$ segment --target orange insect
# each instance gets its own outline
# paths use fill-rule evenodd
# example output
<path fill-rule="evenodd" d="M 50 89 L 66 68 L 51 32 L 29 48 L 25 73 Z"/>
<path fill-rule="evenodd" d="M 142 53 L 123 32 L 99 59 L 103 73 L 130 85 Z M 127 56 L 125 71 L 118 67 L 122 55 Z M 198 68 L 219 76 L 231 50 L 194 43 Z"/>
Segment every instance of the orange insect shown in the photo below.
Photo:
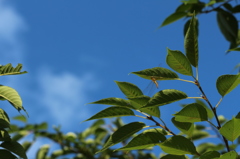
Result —
<path fill-rule="evenodd" d="M 152 82 L 156 85 L 157 88 L 159 88 L 158 82 L 157 81 L 155 77 L 151 77 Z"/>

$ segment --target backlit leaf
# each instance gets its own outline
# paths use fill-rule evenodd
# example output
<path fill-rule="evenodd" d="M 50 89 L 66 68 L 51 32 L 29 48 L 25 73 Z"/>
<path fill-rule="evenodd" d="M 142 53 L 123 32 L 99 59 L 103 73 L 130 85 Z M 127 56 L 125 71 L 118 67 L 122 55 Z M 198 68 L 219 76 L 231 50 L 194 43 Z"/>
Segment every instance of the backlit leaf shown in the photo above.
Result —
<path fill-rule="evenodd" d="M 28 72 L 25 71 L 21 72 L 22 66 L 22 64 L 18 64 L 14 69 L 10 63 L 8 64 L 3 66 L 2 64 L 0 67 L 0 76 L 7 75 L 11 75 L 24 74 Z"/>
<path fill-rule="evenodd" d="M 227 139 L 233 142 L 236 138 L 240 136 L 240 119 L 236 118 L 234 118 L 232 119 L 227 122 L 220 128 L 219 132 Z"/>
<path fill-rule="evenodd" d="M 226 153 L 222 155 L 221 155 L 219 159 L 235 159 L 239 156 L 238 155 L 236 151 L 231 151 Z"/>
<path fill-rule="evenodd" d="M 123 93 L 128 97 L 134 97 L 143 95 L 142 91 L 135 85 L 131 83 L 127 82 L 123 82 L 115 81 L 115 82 Z"/>
<path fill-rule="evenodd" d="M 229 93 L 234 89 L 240 84 L 240 74 L 236 75 L 223 75 L 218 78 L 216 84 L 217 89 L 220 95 L 223 96 L 227 95 Z"/>
<path fill-rule="evenodd" d="M 9 128 L 10 124 L 10 121 L 8 116 L 6 112 L 2 109 L 0 109 L 0 128 Z"/>
<path fill-rule="evenodd" d="M 182 132 L 187 135 L 191 137 L 194 129 L 194 124 L 189 122 L 180 122 L 175 120 L 175 117 L 173 117 L 172 120 L 173 124 Z"/>
<path fill-rule="evenodd" d="M 129 101 L 121 98 L 109 97 L 111 98 L 105 98 L 94 102 L 88 103 L 91 104 L 100 104 L 109 105 L 120 106 L 132 108 L 132 106 L 131 106 Z"/>
<path fill-rule="evenodd" d="M 42 159 L 46 158 L 48 152 L 50 147 L 50 145 L 42 145 L 44 146 L 40 146 L 42 147 L 37 151 L 36 158 L 37 159 Z"/>
<path fill-rule="evenodd" d="M 207 152 L 206 152 L 202 155 L 201 155 L 199 159 L 211 159 L 220 157 L 220 153 L 216 151 L 209 151 Z"/>
<path fill-rule="evenodd" d="M 187 14 L 186 12 L 176 12 L 172 14 L 166 18 L 163 22 L 160 27 L 162 27 L 169 24 L 174 22 L 188 15 Z"/>

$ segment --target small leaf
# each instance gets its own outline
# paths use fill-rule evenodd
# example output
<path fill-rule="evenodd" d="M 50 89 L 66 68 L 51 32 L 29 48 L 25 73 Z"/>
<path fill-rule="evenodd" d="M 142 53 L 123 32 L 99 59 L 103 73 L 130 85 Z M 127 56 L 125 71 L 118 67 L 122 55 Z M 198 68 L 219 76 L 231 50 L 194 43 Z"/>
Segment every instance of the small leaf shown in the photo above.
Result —
<path fill-rule="evenodd" d="M 174 155 L 168 154 L 164 156 L 159 159 L 189 159 L 187 156 L 183 155 Z"/>
<path fill-rule="evenodd" d="M 44 145 L 37 151 L 36 158 L 37 159 L 45 159 L 49 150 L 50 146 L 51 145 Z"/>
<path fill-rule="evenodd" d="M 184 75 L 192 76 L 193 74 L 191 65 L 189 61 L 183 53 L 177 50 L 171 50 L 167 48 L 167 52 L 168 52 L 166 61 L 169 66 L 170 67 L 174 70 Z"/>
<path fill-rule="evenodd" d="M 130 123 L 121 127 L 114 132 L 107 141 L 104 145 L 104 147 L 99 151 L 97 153 L 104 151 L 110 147 L 118 143 L 123 141 L 134 134 L 142 129 L 146 126 L 144 123 L 138 122 L 134 122 Z"/>
<path fill-rule="evenodd" d="M 201 105 L 197 103 L 191 103 L 193 104 L 189 104 L 186 106 L 179 112 L 175 114 L 174 114 L 176 121 L 183 122 L 193 122 L 191 123 L 195 122 L 206 121 L 208 120 L 207 112 L 205 108 Z"/>
<path fill-rule="evenodd" d="M 205 152 L 205 153 L 201 155 L 199 159 L 211 159 L 220 157 L 220 153 L 216 151 L 207 151 L 209 152 Z"/>
<path fill-rule="evenodd" d="M 142 133 L 133 138 L 127 145 L 121 148 L 117 149 L 117 151 L 120 150 L 129 150 L 144 149 L 155 146 L 156 144 L 160 143 L 161 140 L 162 142 L 166 140 L 166 138 L 162 132 L 161 133 L 162 129 L 148 129 L 150 130 L 146 130 Z"/>
<path fill-rule="evenodd" d="M 142 91 L 135 85 L 131 83 L 127 82 L 121 82 L 115 81 L 115 82 L 123 93 L 128 97 L 129 97 L 129 98 L 143 95 Z"/>
<path fill-rule="evenodd" d="M 165 19 L 159 28 L 174 22 L 188 15 L 187 14 L 186 12 L 176 12 L 172 14 Z"/>
<path fill-rule="evenodd" d="M 226 153 L 222 155 L 221 155 L 219 159 L 237 159 L 238 155 L 235 151 L 231 151 Z"/>
<path fill-rule="evenodd" d="M 179 78 L 177 74 L 174 72 L 168 69 L 160 67 L 154 67 L 154 68 L 142 70 L 143 71 L 133 72 L 131 73 L 139 76 L 143 78 L 151 80 L 153 77 L 157 80 L 174 80 Z"/>
<path fill-rule="evenodd" d="M 0 108 L 0 128 L 9 128 L 10 124 L 10 122 L 9 118 L 7 114 L 4 110 Z"/>
<path fill-rule="evenodd" d="M 2 143 L 1 142 L 0 147 L 2 147 L 16 154 L 22 158 L 27 159 L 27 157 L 24 149 L 21 144 L 17 143 L 19 142 L 11 141 L 6 141 Z"/>
<path fill-rule="evenodd" d="M 195 13 L 193 17 L 192 15 L 191 23 L 190 21 L 189 27 L 184 40 L 184 44 L 186 55 L 188 59 L 192 65 L 192 66 L 197 67 L 198 65 L 198 35 L 197 35 L 198 33 L 196 25 L 197 25 L 197 19 L 195 17 Z"/>
<path fill-rule="evenodd" d="M 175 117 L 173 117 L 172 120 L 173 124 L 182 132 L 187 135 L 191 137 L 194 129 L 194 124 L 189 122 L 180 122 L 175 120 Z"/>
<path fill-rule="evenodd" d="M 184 99 L 188 98 L 187 97 L 187 95 L 185 93 L 178 90 L 172 89 L 167 89 L 165 90 L 159 91 L 159 92 L 155 94 L 143 108 L 149 107 L 153 107 L 165 105 L 170 103 L 174 102 Z"/>
<path fill-rule="evenodd" d="M 0 158 L 3 159 L 17 159 L 17 157 L 10 152 L 6 150 L 0 149 Z"/>
<path fill-rule="evenodd" d="M 129 101 L 121 98 L 109 97 L 111 98 L 105 98 L 94 102 L 88 103 L 91 104 L 102 104 L 107 105 L 122 106 L 132 108 L 132 106 L 131 106 Z"/>
<path fill-rule="evenodd" d="M 220 129 L 219 132 L 227 139 L 233 142 L 234 140 L 240 136 L 240 119 L 236 118 L 232 118 L 234 119 L 230 120 L 223 125 Z"/>
<path fill-rule="evenodd" d="M 182 136 L 177 136 L 179 135 L 175 136 L 174 136 L 164 141 L 163 143 L 159 144 L 159 145 L 164 152 L 167 153 L 175 155 L 181 155 L 190 154 L 194 155 L 198 154 L 194 145 L 190 140 Z"/>
<path fill-rule="evenodd" d="M 15 117 L 12 119 L 16 120 L 21 121 L 25 123 L 27 122 L 27 118 L 25 116 L 21 115 Z"/>
<path fill-rule="evenodd" d="M 217 89 L 220 95 L 223 96 L 227 95 L 229 93 L 239 85 L 240 81 L 240 74 L 236 75 L 223 75 L 218 78 L 216 84 Z"/>
<path fill-rule="evenodd" d="M 18 64 L 15 68 L 9 63 L 9 64 L 2 66 L 0 66 L 0 76 L 7 75 L 11 75 L 24 74 L 28 72 L 26 71 L 21 72 L 22 66 L 22 64 Z"/>
<path fill-rule="evenodd" d="M 103 110 L 94 115 L 85 121 L 87 121 L 97 119 L 106 118 L 110 118 L 124 116 L 133 116 L 135 115 L 133 111 L 131 109 L 123 107 L 119 107 L 115 106 L 116 107 L 110 107 Z"/>

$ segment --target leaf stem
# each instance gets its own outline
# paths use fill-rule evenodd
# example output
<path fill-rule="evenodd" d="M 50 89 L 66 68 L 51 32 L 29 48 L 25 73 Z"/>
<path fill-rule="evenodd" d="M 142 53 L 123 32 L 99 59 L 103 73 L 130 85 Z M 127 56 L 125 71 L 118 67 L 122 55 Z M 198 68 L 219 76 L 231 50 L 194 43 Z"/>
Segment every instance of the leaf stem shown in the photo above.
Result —
<path fill-rule="evenodd" d="M 178 80 L 188 82 L 195 84 L 195 82 L 194 81 L 186 80 L 178 78 L 175 80 Z"/>
<path fill-rule="evenodd" d="M 217 103 L 214 109 L 216 109 L 219 105 L 221 102 L 223 98 L 220 98 L 219 102 Z"/>

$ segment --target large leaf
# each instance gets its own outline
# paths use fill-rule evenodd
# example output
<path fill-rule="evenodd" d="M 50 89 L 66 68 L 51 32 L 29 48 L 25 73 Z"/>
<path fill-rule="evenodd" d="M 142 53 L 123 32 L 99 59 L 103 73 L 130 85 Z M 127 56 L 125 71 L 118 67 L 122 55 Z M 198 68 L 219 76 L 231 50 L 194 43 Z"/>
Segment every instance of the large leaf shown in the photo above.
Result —
<path fill-rule="evenodd" d="M 135 115 L 133 111 L 131 109 L 124 107 L 120 107 L 116 106 L 114 107 L 110 107 L 103 110 L 94 115 L 85 121 L 87 121 L 97 119 L 106 118 L 110 118 L 124 116 L 133 116 Z"/>
<path fill-rule="evenodd" d="M 101 104 L 108 105 L 121 106 L 125 107 L 134 108 L 129 104 L 131 103 L 127 100 L 120 98 L 111 97 L 109 98 L 105 98 L 94 102 L 88 103 L 91 104 Z"/>
<path fill-rule="evenodd" d="M 143 78 L 152 80 L 153 77 L 156 80 L 172 80 L 177 79 L 179 78 L 177 74 L 174 72 L 168 69 L 160 67 L 154 67 L 154 68 L 142 70 L 143 71 L 132 72 L 132 74 L 135 74 Z"/>
<path fill-rule="evenodd" d="M 177 155 L 181 155 L 190 154 L 194 155 L 198 154 L 194 145 L 190 140 L 182 136 L 174 136 L 164 141 L 163 143 L 159 144 L 159 145 L 164 152 L 170 154 Z"/>
<path fill-rule="evenodd" d="M 216 151 L 209 151 L 207 152 L 206 152 L 202 155 L 201 155 L 199 159 L 211 159 L 220 157 L 220 153 Z"/>
<path fill-rule="evenodd" d="M 176 121 L 183 122 L 193 122 L 191 123 L 195 122 L 206 121 L 208 120 L 208 117 L 206 109 L 201 105 L 197 103 L 191 103 L 193 104 L 189 104 L 186 106 L 179 112 L 175 114 L 174 113 L 175 119 Z"/>
<path fill-rule="evenodd" d="M 27 159 L 27 157 L 24 149 L 21 144 L 17 143 L 19 142 L 11 141 L 6 141 L 2 143 L 1 142 L 0 147 L 2 147 L 14 153 L 22 158 Z"/>
<path fill-rule="evenodd" d="M 196 103 L 200 104 L 201 105 L 206 109 L 208 116 L 209 119 L 212 119 L 214 117 L 214 113 L 213 112 L 206 104 L 206 103 L 203 102 L 203 100 L 196 99 Z"/>
<path fill-rule="evenodd" d="M 227 139 L 233 142 L 234 140 L 240 136 L 240 119 L 236 118 L 234 118 L 232 119 L 227 122 L 220 128 L 219 132 Z"/>
<path fill-rule="evenodd" d="M 165 90 L 159 91 L 159 92 L 155 94 L 143 108 L 149 107 L 153 107 L 165 105 L 170 103 L 174 102 L 184 99 L 188 98 L 187 97 L 187 95 L 185 93 L 178 90 L 172 89 L 167 89 Z"/>
<path fill-rule="evenodd" d="M 220 76 L 217 80 L 216 85 L 218 91 L 221 96 L 224 96 L 229 93 L 240 84 L 240 74 L 236 75 L 224 75 Z"/>
<path fill-rule="evenodd" d="M 0 88 L 0 97 L 4 98 L 4 99 L 9 101 L 18 111 L 23 110 L 26 112 L 26 111 L 22 105 L 22 101 L 21 98 L 16 90 L 10 87 L 1 85 Z"/>
<path fill-rule="evenodd" d="M 160 27 L 162 27 L 169 24 L 174 22 L 188 15 L 187 14 L 186 12 L 182 12 L 178 11 L 180 12 L 176 12 L 167 17 L 163 22 Z"/>
<path fill-rule="evenodd" d="M 191 23 L 190 21 L 189 27 L 185 36 L 184 44 L 186 55 L 188 59 L 192 65 L 192 66 L 197 67 L 198 65 L 198 35 L 197 35 L 198 33 L 196 25 L 197 25 L 197 20 L 194 15 L 193 17 L 192 15 Z"/>
<path fill-rule="evenodd" d="M 238 155 L 236 151 L 231 151 L 229 152 L 228 152 L 220 156 L 221 157 L 217 159 L 237 159 Z"/>
<path fill-rule="evenodd" d="M 0 158 L 3 159 L 17 159 L 17 157 L 10 152 L 6 150 L 0 149 Z"/>
<path fill-rule="evenodd" d="M 158 107 L 156 107 L 142 108 L 142 107 L 147 104 L 150 99 L 150 97 L 148 96 L 139 96 L 141 97 L 129 98 L 130 102 L 131 100 L 131 105 L 136 109 L 141 111 L 142 112 L 146 113 L 152 116 L 159 117 L 160 117 L 160 111 Z"/>
<path fill-rule="evenodd" d="M 184 75 L 192 76 L 193 74 L 191 65 L 189 61 L 183 53 L 177 50 L 173 50 L 167 49 L 167 53 L 168 52 L 166 61 L 169 66 L 170 67 L 174 70 Z"/>
<path fill-rule="evenodd" d="M 146 126 L 144 123 L 138 122 L 134 122 L 130 123 L 121 127 L 118 129 L 112 134 L 104 145 L 102 149 L 96 153 L 101 152 L 118 143 L 123 141 L 134 134 L 142 129 Z"/>
<path fill-rule="evenodd" d="M 173 123 L 179 130 L 185 134 L 186 134 L 191 137 L 194 129 L 194 124 L 189 122 L 180 122 L 175 120 L 175 117 L 173 117 L 172 120 Z"/>
<path fill-rule="evenodd" d="M 218 9 L 217 15 L 217 19 L 218 25 L 222 33 L 226 39 L 227 40 L 230 42 L 230 46 L 229 49 L 233 49 L 233 48 L 237 47 L 237 43 L 238 31 L 238 24 L 237 20 L 231 13 L 221 9 Z"/>
<path fill-rule="evenodd" d="M 27 73 L 27 71 L 25 71 L 21 72 L 22 66 L 22 64 L 18 64 L 15 68 L 9 63 L 9 64 L 2 66 L 0 66 L 0 76 L 7 75 L 14 75 Z"/>
<path fill-rule="evenodd" d="M 36 155 L 36 159 L 45 159 L 49 150 L 50 146 L 51 145 L 42 145 L 44 146 L 40 146 L 42 147 L 38 150 Z"/>
<path fill-rule="evenodd" d="M 155 146 L 157 144 L 166 140 L 166 138 L 162 132 L 162 129 L 148 129 L 150 130 L 146 130 L 142 133 L 133 138 L 127 145 L 121 148 L 117 149 L 118 150 L 129 150 L 144 149 Z"/>
<path fill-rule="evenodd" d="M 115 82 L 123 93 L 129 98 L 143 95 L 142 91 L 135 85 L 131 83 L 127 82 L 123 82 L 115 81 Z"/>
<path fill-rule="evenodd" d="M 189 159 L 187 156 L 183 155 L 174 155 L 168 154 L 164 156 L 159 159 Z"/>

